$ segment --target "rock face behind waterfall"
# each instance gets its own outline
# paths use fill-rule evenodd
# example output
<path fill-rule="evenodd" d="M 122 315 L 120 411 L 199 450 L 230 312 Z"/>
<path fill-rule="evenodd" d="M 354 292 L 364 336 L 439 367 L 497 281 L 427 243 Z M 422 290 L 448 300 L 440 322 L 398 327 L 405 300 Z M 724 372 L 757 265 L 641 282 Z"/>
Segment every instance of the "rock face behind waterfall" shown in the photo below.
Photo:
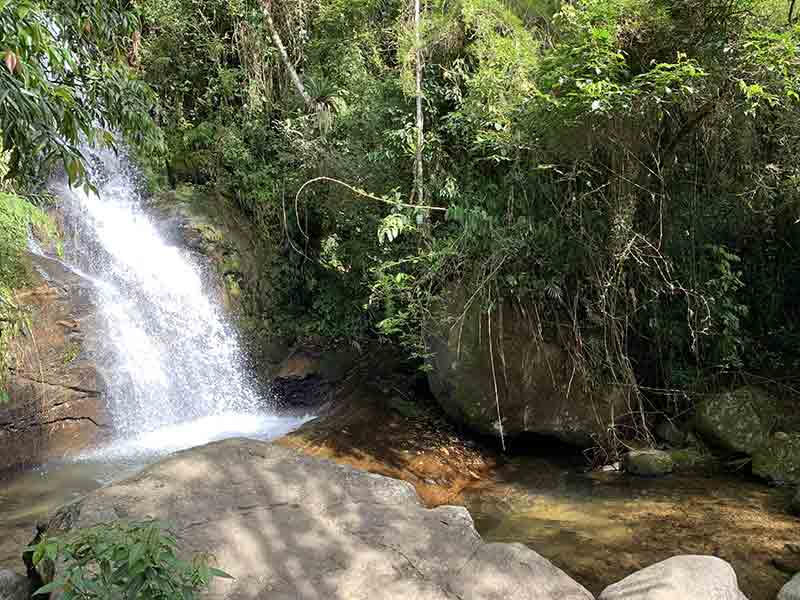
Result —
<path fill-rule="evenodd" d="M 487 544 L 477 535 L 468 511 L 457 507 L 423 508 L 410 484 L 309 457 L 275 445 L 248 440 L 233 439 L 181 452 L 125 482 L 102 489 L 55 515 L 50 528 L 81 528 L 117 518 L 136 520 L 154 518 L 172 523 L 181 548 L 191 552 L 211 552 L 218 566 L 235 577 L 233 581 L 217 580 L 210 596 L 219 599 L 273 600 L 295 598 L 310 600 L 395 600 L 401 598 L 424 600 L 478 599 L 515 600 L 592 600 L 590 593 L 541 556 L 519 544 Z"/>
<path fill-rule="evenodd" d="M 95 316 L 90 284 L 55 261 L 31 255 L 34 272 L 31 288 L 17 292 L 16 301 L 30 311 L 30 327 L 14 343 L 15 364 L 11 371 L 8 387 L 10 402 L 0 406 L 0 469 L 35 464 L 81 450 L 98 438 L 107 422 L 101 393 L 102 387 L 94 364 L 94 351 L 96 339 Z"/>
<path fill-rule="evenodd" d="M 476 301 L 464 314 L 464 294 L 454 294 L 445 319 L 435 324 L 428 324 L 427 349 L 431 353 L 429 381 L 436 398 L 451 418 L 481 433 L 497 434 L 497 401 L 498 397 L 505 435 L 513 435 L 525 432 L 555 436 L 567 442 L 588 445 L 595 435 L 604 435 L 617 417 L 630 412 L 625 395 L 621 388 L 594 386 L 577 371 L 565 345 L 558 342 L 555 336 L 542 340 L 528 315 L 517 306 L 505 304 L 493 313 L 491 323 Z M 491 353 L 489 339 L 490 324 L 492 333 Z M 492 353 L 494 360 L 494 375 L 492 368 Z"/>

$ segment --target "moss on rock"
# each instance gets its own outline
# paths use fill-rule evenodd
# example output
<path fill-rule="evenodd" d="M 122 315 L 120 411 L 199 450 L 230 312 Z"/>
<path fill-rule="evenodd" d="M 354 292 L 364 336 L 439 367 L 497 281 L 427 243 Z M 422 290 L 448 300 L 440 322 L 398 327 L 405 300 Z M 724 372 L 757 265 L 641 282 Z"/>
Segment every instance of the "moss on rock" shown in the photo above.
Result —
<path fill-rule="evenodd" d="M 673 460 L 669 453 L 658 450 L 635 450 L 626 454 L 623 458 L 623 462 L 624 470 L 630 474 L 647 477 L 653 477 L 662 476 L 671 473 L 674 468 Z"/>
<path fill-rule="evenodd" d="M 696 418 L 696 429 L 707 440 L 722 449 L 731 452 L 751 455 L 767 442 L 772 423 L 770 406 L 773 402 L 766 393 L 754 387 L 747 387 L 709 397 L 697 405 Z"/>
<path fill-rule="evenodd" d="M 716 458 L 711 454 L 700 449 L 692 447 L 672 450 L 668 452 L 673 462 L 675 472 L 701 471 L 712 471 L 718 468 L 719 464 Z"/>
<path fill-rule="evenodd" d="M 777 433 L 768 442 L 753 455 L 752 471 L 756 475 L 774 483 L 785 484 L 800 484 L 800 434 L 793 434 Z"/>

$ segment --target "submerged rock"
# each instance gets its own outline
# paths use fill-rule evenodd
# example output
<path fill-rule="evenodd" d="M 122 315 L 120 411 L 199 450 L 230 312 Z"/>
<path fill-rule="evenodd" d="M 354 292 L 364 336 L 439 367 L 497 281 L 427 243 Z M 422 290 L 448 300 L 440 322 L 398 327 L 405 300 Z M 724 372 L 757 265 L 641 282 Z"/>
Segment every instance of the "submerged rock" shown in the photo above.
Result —
<path fill-rule="evenodd" d="M 504 304 L 492 313 L 491 320 L 476 301 L 465 311 L 466 298 L 455 294 L 442 322 L 429 327 L 426 343 L 430 356 L 429 382 L 436 399 L 451 419 L 481 433 L 495 435 L 499 432 L 498 405 L 504 434 L 514 435 L 526 432 L 554 436 L 566 442 L 589 446 L 598 438 L 605 439 L 617 416 L 630 413 L 625 388 L 599 385 L 578 368 L 566 345 L 559 342 L 557 332 L 543 339 L 531 321 L 527 310 L 517 305 Z"/>
<path fill-rule="evenodd" d="M 14 359 L 8 380 L 9 403 L 0 406 L 0 469 L 36 464 L 79 451 L 98 439 L 108 421 L 102 396 L 103 384 L 98 373 L 95 357 L 96 337 L 96 316 L 91 283 L 66 268 L 57 261 L 31 255 L 33 278 L 30 288 L 15 293 L 16 301 L 31 313 L 31 330 L 17 337 L 12 344 Z"/>
<path fill-rule="evenodd" d="M 671 473 L 674 467 L 673 460 L 669 453 L 658 450 L 639 450 L 628 452 L 623 459 L 624 470 L 634 475 L 649 477 L 662 476 Z"/>
<path fill-rule="evenodd" d="M 773 423 L 770 417 L 772 400 L 765 392 L 753 387 L 745 387 L 737 390 L 708 397 L 696 406 L 696 427 L 698 432 L 710 442 L 729 452 L 752 454 L 766 443 Z"/>
<path fill-rule="evenodd" d="M 777 484 L 800 484 L 800 434 L 777 433 L 762 447 L 753 455 L 752 470 L 754 474 Z"/>
<path fill-rule="evenodd" d="M 777 597 L 777 600 L 800 600 L 800 574 L 793 577 L 790 581 L 786 583 L 780 591 Z"/>
<path fill-rule="evenodd" d="M 172 523 L 181 549 L 212 553 L 218 566 L 234 576 L 235 580 L 216 580 L 210 596 L 218 599 L 331 598 L 370 600 L 413 598 L 424 600 L 476 599 L 591 600 L 593 595 L 547 560 L 520 544 L 487 544 L 481 540 L 466 509 L 455 507 L 424 509 L 410 484 L 309 457 L 273 444 L 237 438 L 178 453 L 131 479 L 97 491 L 53 517 L 51 534 L 68 523 L 70 528 L 88 527 L 113 517 L 134 520 L 153 518 Z"/>
<path fill-rule="evenodd" d="M 13 571 L 9 570 L 0 570 L 0 600 L 28 600 L 31 594 L 30 585 L 27 577 L 20 575 Z"/>
<path fill-rule="evenodd" d="M 600 595 L 598 600 L 748 600 L 739 589 L 736 575 L 731 565 L 721 559 L 710 556 L 687 556 L 674 557 L 653 565 L 635 573 L 619 582 L 608 587 Z"/>

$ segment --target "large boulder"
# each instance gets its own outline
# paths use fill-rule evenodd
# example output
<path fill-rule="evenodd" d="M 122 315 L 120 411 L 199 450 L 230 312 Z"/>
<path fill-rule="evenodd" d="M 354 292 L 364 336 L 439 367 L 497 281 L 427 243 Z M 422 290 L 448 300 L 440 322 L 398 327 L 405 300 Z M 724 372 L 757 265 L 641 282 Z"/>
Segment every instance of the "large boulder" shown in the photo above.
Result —
<path fill-rule="evenodd" d="M 721 559 L 710 556 L 677 556 L 648 567 L 629 576 L 621 581 L 606 588 L 600 595 L 598 600 L 748 600 L 739 589 L 736 575 L 731 565 Z"/>
<path fill-rule="evenodd" d="M 106 429 L 108 422 L 102 395 L 103 385 L 97 371 L 95 359 L 96 337 L 96 320 L 92 284 L 54 260 L 32 255 L 28 257 L 33 267 L 32 286 L 16 293 L 15 300 L 30 313 L 30 327 L 12 342 L 13 363 L 6 387 L 10 401 L 0 406 L 0 469 L 41 463 L 51 458 L 62 457 L 81 450 L 98 440 Z"/>
<path fill-rule="evenodd" d="M 633 450 L 624 455 L 623 460 L 623 466 L 625 471 L 631 474 L 646 477 L 654 477 L 666 475 L 672 472 L 674 468 L 673 460 L 670 454 L 666 452 L 658 450 Z"/>
<path fill-rule="evenodd" d="M 707 440 L 725 451 L 751 455 L 766 443 L 771 429 L 774 425 L 774 402 L 770 396 L 760 389 L 753 387 L 744 387 L 734 391 L 708 396 L 696 406 L 696 429 Z"/>
<path fill-rule="evenodd" d="M 29 581 L 27 577 L 20 575 L 13 571 L 9 570 L 0 570 L 0 600 L 29 600 L 31 593 Z"/>
<path fill-rule="evenodd" d="M 800 484 L 800 434 L 777 433 L 769 439 L 770 440 L 753 454 L 752 469 L 754 474 L 773 483 L 782 484 Z"/>
<path fill-rule="evenodd" d="M 777 596 L 777 600 L 800 600 L 800 574 L 794 576 L 791 580 L 784 585 Z"/>
<path fill-rule="evenodd" d="M 481 599 L 514 600 L 592 600 L 591 594 L 544 558 L 522 545 L 488 544 L 481 540 L 466 509 L 454 507 L 424 509 L 410 484 L 309 457 L 273 444 L 237 438 L 178 453 L 129 480 L 97 491 L 53 517 L 51 529 L 85 527 L 116 518 L 135 520 L 154 518 L 171 523 L 181 548 L 188 552 L 210 552 L 217 564 L 236 579 L 215 581 L 209 598 L 237 600 L 322 599 L 374 600 L 408 598 L 423 600 Z"/>
<path fill-rule="evenodd" d="M 497 434 L 499 430 L 498 405 L 504 434 L 511 435 L 527 432 L 554 436 L 570 443 L 589 445 L 596 436 L 606 436 L 616 417 L 631 413 L 625 388 L 602 386 L 586 377 L 571 356 L 565 343 L 561 343 L 557 332 L 543 340 L 530 318 L 531 311 L 508 303 L 493 311 L 490 318 L 476 301 L 466 309 L 464 295 L 454 294 L 441 324 L 426 327 L 426 343 L 430 358 L 429 383 L 438 402 L 452 419 L 480 433 Z"/>

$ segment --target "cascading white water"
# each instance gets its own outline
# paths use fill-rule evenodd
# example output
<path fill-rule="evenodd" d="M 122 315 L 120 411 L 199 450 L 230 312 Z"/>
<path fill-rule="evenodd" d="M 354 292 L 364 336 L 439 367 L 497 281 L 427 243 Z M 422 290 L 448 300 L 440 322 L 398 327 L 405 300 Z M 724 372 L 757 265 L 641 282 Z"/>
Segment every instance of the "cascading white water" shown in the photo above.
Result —
<path fill-rule="evenodd" d="M 259 393 L 247 371 L 235 333 L 219 307 L 208 295 L 202 269 L 189 252 L 166 242 L 153 220 L 143 212 L 135 173 L 126 159 L 107 152 L 92 151 L 92 177 L 97 187 L 97 194 L 78 188 L 70 188 L 66 181 L 57 181 L 50 187 L 62 201 L 65 226 L 65 264 L 95 282 L 99 320 L 97 366 L 107 386 L 107 400 L 113 423 L 114 443 L 91 454 L 92 458 L 121 458 L 164 453 L 236 435 L 267 437 L 282 434 L 299 425 L 301 419 L 280 417 L 273 414 L 264 393 Z"/>

